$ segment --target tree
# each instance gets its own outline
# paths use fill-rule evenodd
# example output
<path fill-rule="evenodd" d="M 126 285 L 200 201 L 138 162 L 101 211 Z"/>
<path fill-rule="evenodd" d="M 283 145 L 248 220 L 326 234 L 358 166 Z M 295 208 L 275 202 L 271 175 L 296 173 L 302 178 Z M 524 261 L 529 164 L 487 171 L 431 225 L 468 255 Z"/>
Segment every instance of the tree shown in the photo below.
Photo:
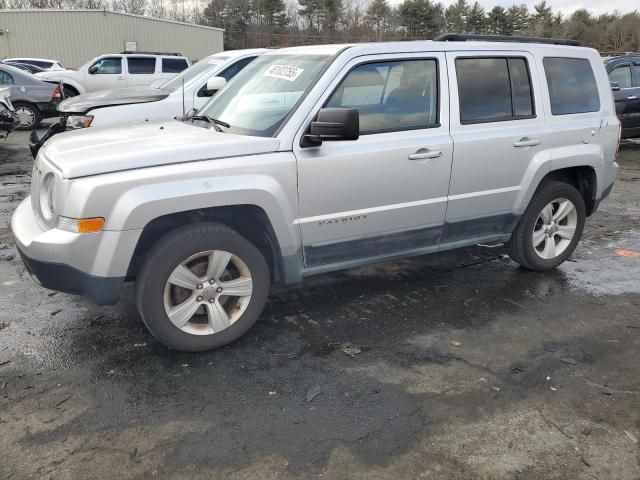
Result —
<path fill-rule="evenodd" d="M 300 15 L 307 21 L 308 25 L 311 30 L 320 30 L 322 17 L 324 8 L 324 4 L 323 0 L 299 0 L 300 9 L 299 10 Z"/>
<path fill-rule="evenodd" d="M 553 15 L 551 7 L 547 7 L 546 0 L 543 0 L 534 6 L 534 12 L 530 23 L 531 33 L 537 36 L 546 37 L 550 37 L 553 29 Z"/>
<path fill-rule="evenodd" d="M 495 6 L 487 15 L 487 23 L 486 23 L 488 32 L 492 34 L 503 35 L 507 35 L 511 33 L 511 29 L 508 21 L 506 12 L 504 8 L 499 6 Z"/>
<path fill-rule="evenodd" d="M 404 0 L 399 7 L 400 19 L 400 23 L 408 37 L 432 38 L 438 35 L 444 19 L 443 9 L 442 5 L 438 3 L 434 4 L 429 0 Z"/>
<path fill-rule="evenodd" d="M 458 33 L 463 33 L 467 32 L 467 18 L 470 10 L 469 6 L 465 0 L 457 0 L 456 2 L 448 7 L 445 12 L 445 29 L 447 32 Z"/>
<path fill-rule="evenodd" d="M 370 27 L 376 34 L 376 39 L 380 40 L 387 29 L 390 22 L 391 10 L 386 0 L 373 0 L 366 12 L 366 20 Z"/>
<path fill-rule="evenodd" d="M 466 32 L 480 34 L 485 32 L 486 22 L 486 17 L 484 9 L 480 5 L 476 0 L 470 9 L 466 21 Z"/>
<path fill-rule="evenodd" d="M 528 29 L 529 16 L 528 9 L 525 3 L 520 5 L 514 5 L 510 7 L 507 11 L 507 21 L 510 27 L 511 33 L 516 34 L 521 34 L 525 33 Z"/>

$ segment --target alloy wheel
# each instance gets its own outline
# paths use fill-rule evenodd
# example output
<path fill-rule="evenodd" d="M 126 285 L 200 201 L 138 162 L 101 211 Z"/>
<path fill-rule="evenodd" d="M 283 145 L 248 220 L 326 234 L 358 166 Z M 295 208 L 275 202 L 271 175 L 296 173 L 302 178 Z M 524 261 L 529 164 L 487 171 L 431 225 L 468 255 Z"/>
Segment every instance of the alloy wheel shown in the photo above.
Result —
<path fill-rule="evenodd" d="M 532 234 L 533 246 L 536 254 L 544 260 L 550 260 L 555 258 L 562 254 L 571 243 L 574 237 L 578 221 L 578 215 L 575 205 L 569 200 L 565 198 L 559 198 L 547 204 L 539 214 L 534 226 Z"/>

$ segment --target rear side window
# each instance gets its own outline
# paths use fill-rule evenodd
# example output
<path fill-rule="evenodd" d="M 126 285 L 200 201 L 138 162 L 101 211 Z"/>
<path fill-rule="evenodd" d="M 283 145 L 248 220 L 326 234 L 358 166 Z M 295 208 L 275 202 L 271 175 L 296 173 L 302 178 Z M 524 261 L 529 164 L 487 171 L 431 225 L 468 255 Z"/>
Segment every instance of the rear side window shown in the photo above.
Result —
<path fill-rule="evenodd" d="M 456 71 L 458 86 L 460 109 L 460 120 L 462 124 L 467 124 L 514 120 L 533 117 L 535 114 L 530 77 L 527 63 L 524 58 L 485 58 L 478 57 L 474 58 L 456 58 Z"/>
<path fill-rule="evenodd" d="M 243 69 L 257 57 L 249 57 L 240 60 L 230 66 L 222 72 L 217 75 L 223 77 L 228 82 L 238 73 Z"/>
<path fill-rule="evenodd" d="M 631 68 L 628 64 L 623 66 L 617 67 L 608 74 L 610 82 L 617 83 L 620 88 L 632 88 L 632 79 Z"/>
<path fill-rule="evenodd" d="M 589 61 L 585 59 L 553 57 L 546 57 L 543 61 L 549 92 L 552 115 L 560 115 L 582 113 L 600 111 L 600 101 L 596 81 Z"/>
<path fill-rule="evenodd" d="M 186 59 L 180 58 L 162 58 L 162 73 L 180 73 L 188 67 Z"/>
<path fill-rule="evenodd" d="M 50 68 L 53 64 L 52 62 L 43 61 L 35 60 L 25 60 L 23 61 L 19 61 L 19 63 L 25 63 L 33 65 L 40 67 L 44 69 Z"/>
<path fill-rule="evenodd" d="M 355 108 L 359 110 L 360 131 L 362 135 L 386 132 L 432 128 L 438 126 L 438 77 L 436 60 L 426 59 L 368 63 L 356 67 L 348 73 L 326 104 L 327 107 L 338 107 Z"/>
<path fill-rule="evenodd" d="M 129 74 L 151 74 L 155 73 L 156 58 L 151 57 L 127 57 L 128 66 L 128 70 Z"/>

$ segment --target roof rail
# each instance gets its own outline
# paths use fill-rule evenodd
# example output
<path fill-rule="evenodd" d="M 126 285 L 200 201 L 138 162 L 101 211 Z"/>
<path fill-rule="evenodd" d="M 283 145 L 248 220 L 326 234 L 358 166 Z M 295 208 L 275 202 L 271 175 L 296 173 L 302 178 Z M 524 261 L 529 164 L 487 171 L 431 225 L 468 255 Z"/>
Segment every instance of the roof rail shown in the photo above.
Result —
<path fill-rule="evenodd" d="M 143 51 L 134 51 L 126 50 L 119 53 L 122 54 L 138 54 L 155 55 L 176 56 L 184 56 L 180 53 L 174 52 L 165 52 Z"/>
<path fill-rule="evenodd" d="M 451 34 L 443 34 L 433 39 L 435 41 L 452 41 L 456 42 L 473 41 L 511 42 L 526 43 L 535 43 L 574 46 L 580 46 L 580 42 L 573 40 L 558 39 L 538 37 L 500 35 L 468 34 Z"/>

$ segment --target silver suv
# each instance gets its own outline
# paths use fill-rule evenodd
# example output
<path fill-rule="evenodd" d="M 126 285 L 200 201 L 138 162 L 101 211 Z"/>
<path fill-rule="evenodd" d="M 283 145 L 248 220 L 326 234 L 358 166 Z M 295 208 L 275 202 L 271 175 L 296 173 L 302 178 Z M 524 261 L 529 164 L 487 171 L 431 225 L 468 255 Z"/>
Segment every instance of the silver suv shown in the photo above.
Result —
<path fill-rule="evenodd" d="M 124 281 L 137 280 L 137 305 L 147 328 L 161 341 L 179 350 L 198 351 L 223 346 L 244 334 L 261 314 L 272 283 L 298 283 L 306 276 L 382 261 L 488 242 L 505 243 L 511 258 L 527 269 L 542 271 L 557 267 L 575 250 L 585 223 L 614 183 L 619 127 L 607 74 L 597 51 L 547 40 L 511 42 L 459 41 L 467 37 L 447 37 L 437 41 L 296 47 L 268 52 L 249 65 L 189 121 L 159 121 L 113 128 L 93 128 L 59 135 L 44 145 L 34 164 L 31 195 L 17 209 L 11 221 L 16 243 L 29 272 L 45 287 L 85 295 L 98 304 L 115 304 Z"/>

